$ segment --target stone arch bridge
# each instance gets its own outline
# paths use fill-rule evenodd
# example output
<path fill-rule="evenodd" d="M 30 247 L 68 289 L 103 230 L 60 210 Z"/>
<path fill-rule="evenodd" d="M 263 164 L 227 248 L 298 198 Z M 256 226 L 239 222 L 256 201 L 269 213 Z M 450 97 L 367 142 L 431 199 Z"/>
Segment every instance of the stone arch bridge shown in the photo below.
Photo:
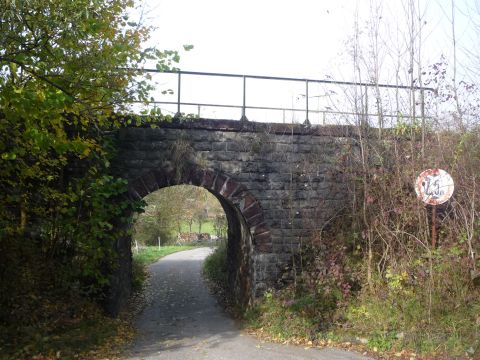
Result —
<path fill-rule="evenodd" d="M 117 134 L 118 153 L 113 165 L 114 172 L 129 181 L 129 196 L 134 199 L 140 199 L 152 192 L 165 187 L 180 184 L 189 184 L 204 187 L 218 198 L 224 209 L 228 220 L 228 257 L 230 290 L 237 300 L 244 304 L 261 295 L 268 288 L 277 286 L 284 269 L 290 262 L 301 241 L 324 227 L 347 203 L 347 190 L 341 169 L 342 162 L 355 147 L 355 129 L 347 126 L 308 127 L 300 125 L 258 123 L 239 121 L 202 119 L 189 121 L 160 122 L 152 126 L 123 128 Z M 131 261 L 130 239 L 122 239 L 117 245 L 122 260 L 112 288 L 110 300 L 113 313 L 128 296 Z"/>

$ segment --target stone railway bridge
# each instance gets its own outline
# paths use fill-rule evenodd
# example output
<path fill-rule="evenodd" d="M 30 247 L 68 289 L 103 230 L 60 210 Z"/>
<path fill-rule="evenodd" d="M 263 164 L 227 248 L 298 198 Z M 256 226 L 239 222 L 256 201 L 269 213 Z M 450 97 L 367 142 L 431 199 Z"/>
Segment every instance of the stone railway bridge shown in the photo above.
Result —
<path fill-rule="evenodd" d="M 269 288 L 275 286 L 302 240 L 321 230 L 347 203 L 347 187 L 340 168 L 346 156 L 356 149 L 355 132 L 354 127 L 338 126 L 306 127 L 302 125 L 270 124 L 240 121 L 200 119 L 187 121 L 161 122 L 143 127 L 131 127 L 122 129 L 116 134 L 119 150 L 113 168 L 117 175 L 127 179 L 129 183 L 129 196 L 134 199 L 141 199 L 152 192 L 165 187 L 181 184 L 189 184 L 203 187 L 216 196 L 224 208 L 228 222 L 228 246 L 229 284 L 231 292 L 240 303 L 246 304 Z M 117 249 L 122 256 L 109 301 L 113 312 L 125 301 L 129 293 L 131 258 L 130 238 L 125 238 L 118 241 Z"/>

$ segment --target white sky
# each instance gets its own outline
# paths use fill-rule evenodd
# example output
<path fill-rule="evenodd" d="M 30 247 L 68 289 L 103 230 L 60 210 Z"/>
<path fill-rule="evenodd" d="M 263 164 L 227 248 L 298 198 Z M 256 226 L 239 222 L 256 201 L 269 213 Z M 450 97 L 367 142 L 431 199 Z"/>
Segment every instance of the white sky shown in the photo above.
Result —
<path fill-rule="evenodd" d="M 354 32 L 354 19 L 357 14 L 359 26 L 365 36 L 368 32 L 365 19 L 375 17 L 376 10 L 380 25 L 379 45 L 386 54 L 380 57 L 380 81 L 392 83 L 392 54 L 405 45 L 405 34 L 408 30 L 405 26 L 403 0 L 376 0 L 380 7 L 375 8 L 370 0 L 254 0 L 231 1 L 227 0 L 144 0 L 143 22 L 156 28 L 150 44 L 162 49 L 182 50 L 184 44 L 194 44 L 194 49 L 189 52 L 180 51 L 181 59 L 179 66 L 182 70 L 322 79 L 330 77 L 336 80 L 353 81 L 351 60 L 348 43 Z M 416 0 L 420 5 L 422 21 L 422 61 L 425 66 L 437 61 L 443 53 L 452 63 L 451 28 L 451 0 Z M 473 51 L 477 55 L 479 50 L 480 0 L 455 0 L 455 13 L 458 63 L 461 68 L 469 68 L 473 59 L 465 54 Z M 290 90 L 291 103 L 301 90 Z"/>

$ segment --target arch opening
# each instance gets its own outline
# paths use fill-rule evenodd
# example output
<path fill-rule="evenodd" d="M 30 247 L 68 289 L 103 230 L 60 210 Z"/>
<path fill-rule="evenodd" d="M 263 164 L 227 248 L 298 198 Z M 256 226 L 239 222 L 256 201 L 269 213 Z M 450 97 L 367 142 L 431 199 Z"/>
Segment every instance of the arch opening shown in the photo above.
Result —
<path fill-rule="evenodd" d="M 135 215 L 133 224 L 132 243 L 133 250 L 138 251 L 143 246 L 192 245 L 201 245 L 212 246 L 223 240 L 227 240 L 227 219 L 222 206 L 216 197 L 204 188 L 190 185 L 176 185 L 162 188 L 147 195 L 143 198 L 147 205 L 142 213 Z"/>
<path fill-rule="evenodd" d="M 219 245 L 221 241 L 225 241 L 226 247 L 227 291 L 227 295 L 237 304 L 245 306 L 249 303 L 252 297 L 251 291 L 252 287 L 252 236 L 243 215 L 235 205 L 223 196 L 211 189 L 185 184 L 166 186 L 148 194 L 143 199 L 148 203 L 143 214 L 137 215 L 133 225 L 132 244 L 133 251 L 140 246 L 145 245 L 214 245 Z"/>
<path fill-rule="evenodd" d="M 146 173 L 129 183 L 129 197 L 138 201 L 156 190 L 172 186 L 186 184 L 204 188 L 218 199 L 225 213 L 228 225 L 227 238 L 228 290 L 231 297 L 237 304 L 245 306 L 252 302 L 254 298 L 263 292 L 264 288 L 256 283 L 263 281 L 262 269 L 257 269 L 257 259 L 265 253 L 272 253 L 272 243 L 270 231 L 264 220 L 262 207 L 255 197 L 249 192 L 245 186 L 226 174 L 210 169 L 199 168 L 190 163 L 179 175 L 177 170 L 171 168 L 163 169 L 157 169 Z"/>

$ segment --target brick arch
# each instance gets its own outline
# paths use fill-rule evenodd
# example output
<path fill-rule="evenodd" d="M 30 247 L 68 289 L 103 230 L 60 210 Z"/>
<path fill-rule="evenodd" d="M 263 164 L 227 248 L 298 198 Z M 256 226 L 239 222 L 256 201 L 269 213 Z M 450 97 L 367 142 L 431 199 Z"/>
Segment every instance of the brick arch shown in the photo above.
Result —
<path fill-rule="evenodd" d="M 257 253 L 272 253 L 272 239 L 270 229 L 265 220 L 262 207 L 260 203 L 248 190 L 245 186 L 237 181 L 232 177 L 219 171 L 212 169 L 201 169 L 191 165 L 188 170 L 184 171 L 180 177 L 171 169 L 157 169 L 146 172 L 134 180 L 129 182 L 129 196 L 133 199 L 141 199 L 150 193 L 165 187 L 186 184 L 202 187 L 213 193 L 215 196 L 220 197 L 240 212 L 243 217 L 252 237 L 253 250 Z"/>

